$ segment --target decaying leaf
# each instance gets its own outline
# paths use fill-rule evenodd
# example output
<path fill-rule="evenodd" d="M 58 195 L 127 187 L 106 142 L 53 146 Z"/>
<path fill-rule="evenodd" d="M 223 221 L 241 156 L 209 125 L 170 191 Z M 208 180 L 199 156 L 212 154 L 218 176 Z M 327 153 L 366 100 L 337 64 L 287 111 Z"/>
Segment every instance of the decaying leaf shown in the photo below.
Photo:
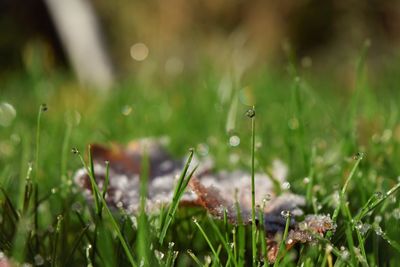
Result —
<path fill-rule="evenodd" d="M 109 175 L 110 181 L 106 196 L 108 205 L 124 209 L 129 213 L 134 214 L 139 210 L 139 185 L 141 162 L 144 156 L 148 157 L 149 165 L 149 179 L 146 207 L 147 212 L 157 212 L 161 205 L 165 205 L 171 202 L 176 183 L 183 166 L 183 160 L 173 160 L 163 147 L 161 142 L 151 139 L 145 139 L 130 143 L 126 148 L 115 144 L 110 149 L 99 145 L 91 145 L 91 152 L 94 164 L 94 170 L 97 183 L 102 188 L 106 173 L 105 161 L 110 163 Z M 195 159 L 200 166 L 189 184 L 189 188 L 182 198 L 181 203 L 204 207 L 213 217 L 222 218 L 226 212 L 229 222 L 233 224 L 238 224 L 237 206 L 240 210 L 241 220 L 244 224 L 251 224 L 251 173 L 239 170 L 231 172 L 224 171 L 215 172 L 211 159 L 201 160 Z M 268 175 L 261 173 L 255 173 L 255 198 L 257 206 L 263 209 L 264 219 L 263 223 L 266 233 L 269 261 L 275 261 L 278 248 L 278 243 L 275 237 L 283 232 L 287 220 L 281 215 L 282 211 L 288 212 L 292 215 L 290 223 L 290 230 L 286 243 L 288 249 L 297 243 L 314 242 L 316 234 L 323 234 L 329 230 L 333 230 L 335 226 L 329 216 L 321 215 L 307 215 L 303 222 L 296 222 L 295 217 L 303 214 L 301 207 L 305 205 L 304 197 L 287 192 L 277 196 L 274 190 L 274 184 Z M 92 200 L 92 195 L 90 181 L 86 171 L 83 167 L 75 173 L 75 183 L 82 188 L 87 199 Z M 272 167 L 272 173 L 279 183 L 284 183 L 286 178 L 287 170 L 286 166 L 279 161 L 275 161 Z"/>

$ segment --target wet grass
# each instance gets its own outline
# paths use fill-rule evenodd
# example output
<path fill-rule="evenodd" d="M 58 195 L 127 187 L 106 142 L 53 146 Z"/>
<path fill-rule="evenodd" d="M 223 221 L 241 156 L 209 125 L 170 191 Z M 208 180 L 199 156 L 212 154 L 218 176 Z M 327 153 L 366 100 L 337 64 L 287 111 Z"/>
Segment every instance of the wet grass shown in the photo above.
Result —
<path fill-rule="evenodd" d="M 122 210 L 114 211 L 107 207 L 103 192 L 97 188 L 90 157 L 85 156 L 87 144 L 97 142 L 106 144 L 114 141 L 124 143 L 137 138 L 152 136 L 166 136 L 170 139 L 169 150 L 176 158 L 184 157 L 191 146 L 196 153 L 212 155 L 219 169 L 246 169 L 252 172 L 267 171 L 273 159 L 279 158 L 289 166 L 290 190 L 307 198 L 306 213 L 331 214 L 338 225 L 337 230 L 320 238 L 320 243 L 313 245 L 299 245 L 287 253 L 280 245 L 278 266 L 396 266 L 400 260 L 400 208 L 398 198 L 400 170 L 400 94 L 392 87 L 397 83 L 396 75 L 384 76 L 379 83 L 369 81 L 365 74 L 365 55 L 363 51 L 354 72 L 356 83 L 338 91 L 339 82 L 331 79 L 311 76 L 299 78 L 262 69 L 241 81 L 243 88 L 221 86 L 222 77 L 211 70 L 204 71 L 195 77 L 184 77 L 171 81 L 125 81 L 107 95 L 81 89 L 67 78 L 52 74 L 32 77 L 22 74 L 2 82 L 1 101 L 12 104 L 17 113 L 11 124 L 0 129 L 0 252 L 15 261 L 48 266 L 143 266 L 205 266 L 252 266 L 269 265 L 263 258 L 267 251 L 262 229 L 255 226 L 229 225 L 226 220 L 215 220 L 199 209 L 179 209 L 177 203 L 192 174 L 188 169 L 182 173 L 180 185 L 176 190 L 173 204 L 165 208 L 161 215 L 147 215 L 142 211 L 136 219 Z M 88 204 L 72 181 L 74 171 L 84 165 L 87 169 L 95 192 L 93 205 Z M 250 124 L 246 113 L 254 104 L 257 111 Z M 253 221 L 259 211 L 253 202 L 252 215 Z M 240 142 L 228 142 L 232 136 L 238 137 Z M 146 188 L 143 183 L 140 188 L 141 194 L 145 194 Z"/>

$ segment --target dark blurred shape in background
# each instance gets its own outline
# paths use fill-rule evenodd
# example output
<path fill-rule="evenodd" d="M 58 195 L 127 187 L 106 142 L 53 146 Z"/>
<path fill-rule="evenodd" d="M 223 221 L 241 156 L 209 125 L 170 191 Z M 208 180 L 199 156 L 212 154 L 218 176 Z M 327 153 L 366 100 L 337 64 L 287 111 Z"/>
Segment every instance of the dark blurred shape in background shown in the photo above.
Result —
<path fill-rule="evenodd" d="M 385 58 L 397 57 L 400 38 L 400 1 L 380 1 L 376 0 L 360 1 L 331 0 L 325 1 L 311 0 L 283 1 L 205 0 L 200 1 L 172 0 L 150 0 L 146 1 L 130 0 L 109 1 L 103 0 L 92 1 L 75 0 L 92 6 L 100 25 L 101 38 L 106 42 L 98 44 L 100 48 L 105 47 L 105 63 L 109 55 L 119 75 L 156 76 L 173 76 L 198 71 L 203 61 L 211 61 L 217 70 L 223 71 L 235 64 L 244 67 L 287 62 L 284 48 L 291 47 L 300 66 L 317 65 L 316 69 L 333 68 L 342 68 L 357 56 L 365 40 L 369 40 L 372 44 L 370 56 L 377 64 Z M 39 42 L 45 52 L 46 58 L 42 61 L 50 67 L 72 65 L 77 73 L 82 72 L 76 64 L 60 29 L 46 7 L 45 2 L 52 2 L 57 5 L 56 0 L 41 1 L 37 0 L 0 0 L 0 70 L 18 70 L 24 66 L 24 56 L 32 44 Z M 65 10 L 65 16 L 72 18 L 78 14 Z M 79 31 L 83 28 L 74 26 L 74 31 Z"/>

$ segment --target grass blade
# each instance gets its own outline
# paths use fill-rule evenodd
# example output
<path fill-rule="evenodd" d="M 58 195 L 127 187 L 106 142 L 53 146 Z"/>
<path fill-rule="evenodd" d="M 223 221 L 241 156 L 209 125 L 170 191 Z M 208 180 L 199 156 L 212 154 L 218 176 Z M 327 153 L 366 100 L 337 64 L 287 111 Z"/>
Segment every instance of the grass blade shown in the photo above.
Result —
<path fill-rule="evenodd" d="M 177 208 L 179 204 L 180 199 L 194 171 L 188 177 L 185 182 L 185 180 L 186 174 L 190 165 L 191 162 L 194 154 L 194 150 L 190 148 L 189 152 L 189 156 L 187 160 L 183 170 L 179 178 L 178 183 L 175 189 L 172 202 L 169 207 L 167 214 L 167 216 L 165 217 L 162 229 L 160 233 L 159 240 L 160 244 L 163 244 L 164 239 L 169 226 L 171 223 L 175 214 Z"/>

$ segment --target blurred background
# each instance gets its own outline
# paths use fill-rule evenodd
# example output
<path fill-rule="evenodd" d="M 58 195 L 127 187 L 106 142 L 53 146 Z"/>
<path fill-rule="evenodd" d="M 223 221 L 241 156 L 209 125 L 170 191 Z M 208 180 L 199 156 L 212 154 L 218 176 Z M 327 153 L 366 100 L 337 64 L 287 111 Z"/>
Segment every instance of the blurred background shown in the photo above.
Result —
<path fill-rule="evenodd" d="M 165 83 L 181 76 L 194 76 L 206 66 L 220 74 L 229 73 L 239 79 L 242 74 L 256 72 L 262 67 L 268 66 L 275 71 L 286 71 L 289 62 L 305 73 L 310 68 L 314 75 L 327 75 L 345 83 L 351 83 L 355 61 L 365 45 L 370 45 L 368 60 L 374 63 L 369 65 L 368 73 L 372 79 L 398 59 L 400 36 L 400 1 L 382 1 L 374 0 L 362 1 L 334 0 L 323 1 L 313 0 L 283 1 L 205 0 L 199 1 L 171 0 L 167 1 L 153 0 L 144 1 L 130 0 L 107 1 L 73 0 L 0 0 L 0 78 L 4 78 L 11 73 L 31 71 L 36 57 L 40 57 L 41 71 L 50 72 L 56 69 L 72 71 L 78 79 L 84 83 L 108 88 L 117 81 L 128 77 Z"/>

